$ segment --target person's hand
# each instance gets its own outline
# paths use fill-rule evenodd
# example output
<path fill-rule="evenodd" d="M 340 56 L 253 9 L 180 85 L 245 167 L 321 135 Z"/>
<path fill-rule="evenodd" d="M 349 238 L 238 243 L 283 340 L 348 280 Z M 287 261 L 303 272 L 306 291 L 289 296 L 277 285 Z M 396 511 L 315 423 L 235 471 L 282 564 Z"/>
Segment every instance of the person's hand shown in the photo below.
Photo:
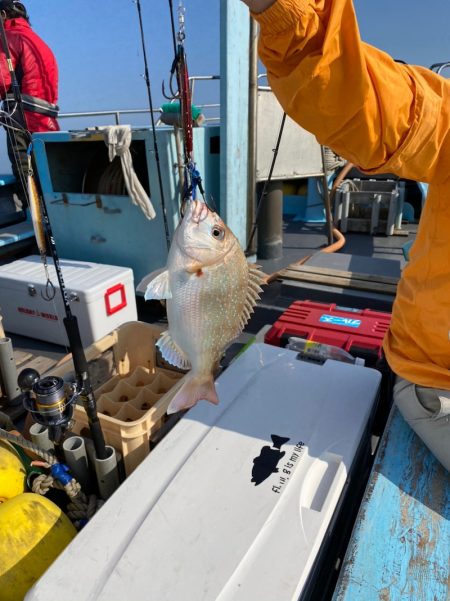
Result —
<path fill-rule="evenodd" d="M 256 13 L 260 13 L 264 11 L 275 3 L 278 0 L 242 0 L 250 9 L 252 12 Z"/>

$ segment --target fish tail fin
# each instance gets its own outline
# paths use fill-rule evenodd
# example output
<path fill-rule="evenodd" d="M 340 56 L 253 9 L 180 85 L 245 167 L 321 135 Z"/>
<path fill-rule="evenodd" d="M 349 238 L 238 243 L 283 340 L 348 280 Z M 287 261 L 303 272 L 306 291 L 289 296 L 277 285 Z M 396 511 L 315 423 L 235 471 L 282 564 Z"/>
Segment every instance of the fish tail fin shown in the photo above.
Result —
<path fill-rule="evenodd" d="M 271 435 L 272 440 L 274 448 L 280 450 L 282 445 L 288 442 L 290 439 L 285 437 L 281 437 L 276 435 Z"/>
<path fill-rule="evenodd" d="M 171 401 L 167 410 L 167 414 L 171 414 L 195 406 L 199 400 L 206 400 L 216 405 L 220 402 L 216 392 L 213 375 L 200 377 L 192 376 L 187 376 L 186 382 L 182 386 Z"/>

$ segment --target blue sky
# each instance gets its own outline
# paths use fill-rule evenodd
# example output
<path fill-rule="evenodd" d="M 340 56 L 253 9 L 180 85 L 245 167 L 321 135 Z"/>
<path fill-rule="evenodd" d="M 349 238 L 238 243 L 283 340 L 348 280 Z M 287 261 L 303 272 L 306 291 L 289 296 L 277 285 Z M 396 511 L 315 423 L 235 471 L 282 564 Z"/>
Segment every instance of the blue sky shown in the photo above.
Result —
<path fill-rule="evenodd" d="M 146 93 L 142 77 L 143 67 L 136 7 L 132 0 L 27 0 L 27 5 L 34 29 L 44 38 L 54 51 L 60 67 L 60 105 L 63 112 L 122 107 L 139 108 L 146 105 Z M 355 4 L 363 39 L 408 62 L 429 66 L 433 62 L 450 59 L 450 2 L 446 0 L 376 0 L 356 0 Z M 219 73 L 219 0 L 184 0 L 186 11 L 186 47 L 191 75 Z M 162 79 L 167 79 L 173 59 L 168 0 L 141 0 L 154 101 L 157 107 L 162 100 L 160 91 Z M 175 11 L 179 0 L 173 0 Z M 239 0 L 221 0 L 230 2 Z"/>
<path fill-rule="evenodd" d="M 62 112 L 147 107 L 147 97 L 143 77 L 143 63 L 136 6 L 131 0 L 27 0 L 26 4 L 35 30 L 53 50 L 57 58 L 60 72 L 60 107 Z M 354 0 L 363 39 L 372 44 L 407 62 L 428 66 L 435 62 L 450 60 L 450 0 L 376 0 Z M 184 0 L 186 11 L 186 46 L 190 75 L 218 74 L 220 45 L 219 26 L 219 1 L 236 2 L 240 0 Z M 157 108 L 162 101 L 161 82 L 168 79 L 173 56 L 168 0 L 141 0 L 154 104 Z M 197 101 L 218 101 L 218 84 L 199 85 Z M 148 123 L 148 117 L 133 121 L 137 124 Z M 173 0 L 175 14 L 179 0 Z M 0 168 L 3 163 L 0 150 Z"/>

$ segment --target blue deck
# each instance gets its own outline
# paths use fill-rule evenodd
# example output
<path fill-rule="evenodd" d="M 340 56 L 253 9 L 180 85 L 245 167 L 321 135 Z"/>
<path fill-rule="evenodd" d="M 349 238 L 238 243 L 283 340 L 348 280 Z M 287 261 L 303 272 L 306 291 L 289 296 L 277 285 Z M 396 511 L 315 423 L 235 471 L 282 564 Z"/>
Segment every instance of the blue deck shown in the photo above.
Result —
<path fill-rule="evenodd" d="M 333 601 L 444 601 L 450 598 L 450 476 L 434 458 L 405 422 L 398 411 L 394 409 L 380 446 L 349 545 Z"/>
<path fill-rule="evenodd" d="M 17 242 L 32 238 L 34 235 L 33 227 L 30 221 L 25 221 L 10 226 L 6 226 L 1 230 L 0 235 L 0 247 L 6 246 Z"/>

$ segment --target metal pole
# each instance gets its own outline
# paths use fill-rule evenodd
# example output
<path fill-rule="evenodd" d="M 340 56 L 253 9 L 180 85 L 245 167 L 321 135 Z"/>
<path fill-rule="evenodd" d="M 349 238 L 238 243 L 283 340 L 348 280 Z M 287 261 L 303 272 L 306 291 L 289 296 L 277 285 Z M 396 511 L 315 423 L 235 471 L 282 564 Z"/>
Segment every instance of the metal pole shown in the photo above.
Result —
<path fill-rule="evenodd" d="M 257 25 L 254 19 L 250 19 L 250 40 L 249 63 L 249 103 L 248 126 L 248 160 L 247 203 L 247 243 L 249 243 L 246 251 L 248 255 L 253 255 L 256 251 L 256 242 L 252 236 L 252 224 L 254 223 L 256 214 L 256 152 L 257 130 L 257 110 L 258 88 L 258 61 L 257 46 L 258 32 Z"/>
<path fill-rule="evenodd" d="M 256 232 L 257 226 L 259 229 L 260 221 L 260 216 L 264 199 L 266 195 L 266 192 L 271 182 L 282 138 L 287 115 L 284 111 L 282 118 L 275 148 L 273 150 L 273 156 L 267 180 L 265 182 L 262 188 L 257 205 L 255 218 L 246 251 L 251 246 L 253 238 Z M 282 233 L 282 222 L 279 229 Z M 282 218 L 282 205 L 281 207 L 281 220 Z"/>
<path fill-rule="evenodd" d="M 283 221 L 283 181 L 271 181 L 265 183 L 265 192 L 261 198 L 261 202 L 258 223 L 258 259 L 280 259 L 283 255 L 283 235 L 282 231 Z"/>
<path fill-rule="evenodd" d="M 327 173 L 326 162 L 325 157 L 324 148 L 321 144 L 321 153 L 323 169 L 323 197 L 326 219 L 328 243 L 330 246 L 333 242 L 333 220 L 331 210 L 330 197 L 328 185 Z"/>

